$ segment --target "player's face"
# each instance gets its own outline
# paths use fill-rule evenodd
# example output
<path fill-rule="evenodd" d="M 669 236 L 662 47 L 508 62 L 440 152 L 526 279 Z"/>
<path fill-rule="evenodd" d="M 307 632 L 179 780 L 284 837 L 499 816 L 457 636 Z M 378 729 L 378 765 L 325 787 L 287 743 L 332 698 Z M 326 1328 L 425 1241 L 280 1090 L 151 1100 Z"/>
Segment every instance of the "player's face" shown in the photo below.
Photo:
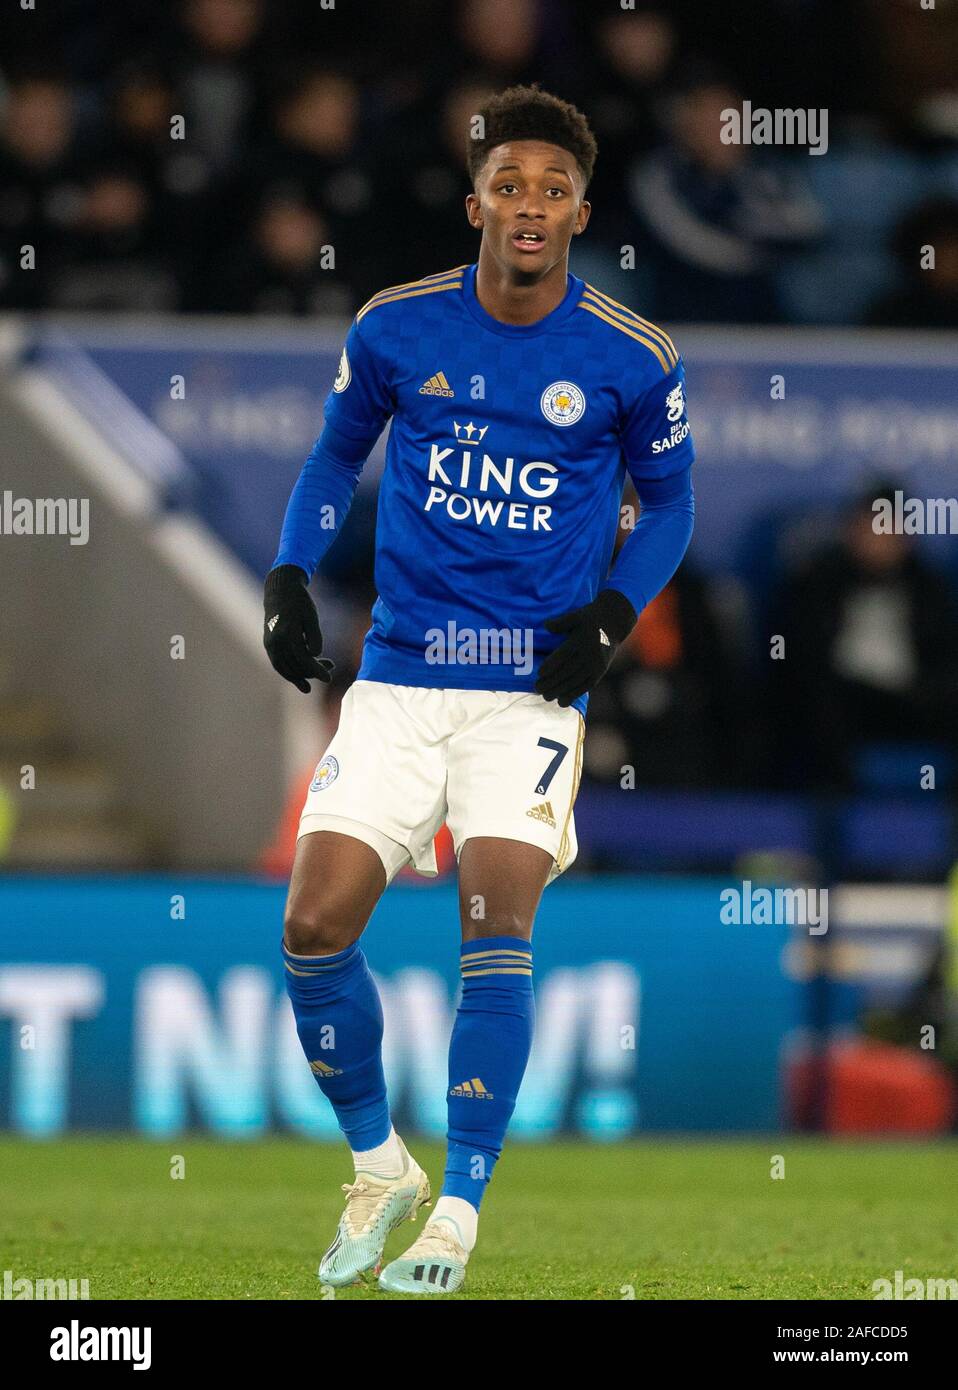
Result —
<path fill-rule="evenodd" d="M 482 230 L 484 241 L 501 267 L 537 278 L 566 258 L 571 238 L 585 229 L 591 208 L 583 198 L 583 178 L 573 155 L 557 146 L 539 141 L 525 140 L 501 144 L 491 151 L 477 181 L 477 191 L 467 197 L 467 212 L 471 225 Z"/>

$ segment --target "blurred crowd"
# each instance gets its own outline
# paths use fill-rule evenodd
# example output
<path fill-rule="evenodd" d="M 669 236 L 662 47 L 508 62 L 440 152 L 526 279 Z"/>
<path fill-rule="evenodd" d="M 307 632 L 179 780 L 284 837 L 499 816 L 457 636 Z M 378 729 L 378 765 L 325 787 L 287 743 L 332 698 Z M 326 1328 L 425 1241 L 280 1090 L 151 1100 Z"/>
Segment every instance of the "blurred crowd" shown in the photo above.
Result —
<path fill-rule="evenodd" d="M 958 736 L 958 592 L 947 571 L 927 557 L 914 537 L 875 531 L 875 499 L 894 499 L 896 484 L 875 479 L 808 542 L 808 530 L 800 521 L 795 534 L 771 539 L 781 563 L 769 593 L 742 603 L 730 602 L 717 581 L 706 583 L 688 562 L 642 616 L 630 640 L 590 703 L 590 744 L 586 773 L 596 781 L 616 781 L 622 764 L 631 764 L 646 785 L 755 788 L 830 794 L 920 791 L 919 769 L 934 768 L 936 790 L 954 793 Z"/>
<path fill-rule="evenodd" d="M 958 3 L 938 0 L 934 10 L 888 0 L 636 0 L 633 7 L 535 0 L 159 0 L 65 0 L 7 13 L 0 65 L 0 308 L 347 315 L 379 288 L 474 259 L 477 242 L 463 215 L 468 120 L 488 92 L 532 79 L 583 107 L 600 145 L 589 236 L 576 246 L 576 270 L 665 321 L 837 322 L 944 327 L 958 324 Z M 827 110 L 828 153 L 721 143 L 721 112 L 748 100 L 755 107 Z M 933 243 L 935 266 L 922 265 L 918 250 Z"/>

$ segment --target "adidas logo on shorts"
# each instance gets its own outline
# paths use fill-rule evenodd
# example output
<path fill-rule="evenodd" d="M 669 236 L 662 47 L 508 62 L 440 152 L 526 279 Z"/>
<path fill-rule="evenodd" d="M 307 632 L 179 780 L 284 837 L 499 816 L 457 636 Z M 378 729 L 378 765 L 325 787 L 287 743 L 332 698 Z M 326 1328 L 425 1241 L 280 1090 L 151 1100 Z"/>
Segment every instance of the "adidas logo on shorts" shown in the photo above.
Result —
<path fill-rule="evenodd" d="M 556 828 L 556 822 L 550 802 L 544 802 L 527 811 L 527 816 L 543 822 L 552 828 Z"/>

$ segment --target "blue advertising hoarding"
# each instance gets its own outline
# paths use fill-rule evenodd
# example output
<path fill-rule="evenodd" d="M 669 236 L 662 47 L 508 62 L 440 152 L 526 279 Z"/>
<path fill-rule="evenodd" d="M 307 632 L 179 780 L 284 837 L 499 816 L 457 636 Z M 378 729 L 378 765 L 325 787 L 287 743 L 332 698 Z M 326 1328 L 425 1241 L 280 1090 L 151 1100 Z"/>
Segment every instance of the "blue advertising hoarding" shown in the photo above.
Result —
<path fill-rule="evenodd" d="M 258 882 L 162 878 L 64 880 L 14 877 L 0 880 L 0 1127 L 40 1138 L 72 1130 L 127 1129 L 158 1137 L 197 1128 L 225 1138 L 253 1137 L 275 1128 L 330 1140 L 339 1130 L 302 1057 L 282 983 L 279 952 L 284 889 Z M 511 1132 L 530 1141 L 564 1133 L 602 1140 L 652 1131 L 771 1131 L 781 1124 L 780 1067 L 784 1043 L 796 1020 L 796 986 L 783 974 L 786 926 L 722 924 L 719 884 L 701 881 L 620 879 L 557 884 L 544 894 L 535 935 L 537 1038 Z M 363 944 L 381 989 L 386 1020 L 385 1063 L 397 1123 L 439 1136 L 445 1129 L 446 1054 L 458 982 L 458 909 L 453 885 L 392 886 L 377 908 Z"/>

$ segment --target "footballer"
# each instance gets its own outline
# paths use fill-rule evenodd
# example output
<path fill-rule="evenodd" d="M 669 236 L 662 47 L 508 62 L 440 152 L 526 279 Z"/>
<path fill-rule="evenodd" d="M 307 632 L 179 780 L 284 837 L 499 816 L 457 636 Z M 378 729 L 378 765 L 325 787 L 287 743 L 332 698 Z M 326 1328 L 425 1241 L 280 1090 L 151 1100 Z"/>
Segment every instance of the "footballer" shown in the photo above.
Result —
<path fill-rule="evenodd" d="M 442 1296 L 460 1288 L 476 1241 L 480 1208 L 514 1108 L 534 1036 L 532 927 L 542 892 L 576 857 L 573 806 L 580 781 L 586 701 L 644 608 L 669 581 L 687 549 L 693 526 L 692 460 L 682 362 L 666 332 L 568 272 L 569 244 L 589 223 L 587 191 L 597 151 L 587 120 L 575 107 L 535 87 L 513 87 L 488 101 L 469 151 L 468 221 L 481 235 L 477 262 L 380 291 L 357 313 L 346 340 L 319 437 L 291 494 L 275 563 L 265 583 L 265 647 L 277 672 L 308 694 L 310 679 L 329 680 L 318 615 L 306 587 L 347 512 L 367 455 L 391 419 L 377 518 L 374 604 L 358 676 L 343 700 L 339 728 L 318 766 L 303 809 L 285 916 L 285 979 L 305 1057 L 351 1148 L 355 1173 L 337 1231 L 318 1268 L 322 1281 L 339 1287 L 371 1272 L 386 1290 Z M 430 1181 L 392 1127 L 381 1056 L 384 1015 L 360 942 L 376 902 L 401 867 L 435 875 L 434 836 L 448 823 L 458 860 L 462 990 L 449 1047 L 447 1159 L 439 1196 L 417 1240 L 379 1272 L 389 1232 L 430 1200 Z M 611 565 L 626 472 L 637 488 L 642 514 Z"/>

